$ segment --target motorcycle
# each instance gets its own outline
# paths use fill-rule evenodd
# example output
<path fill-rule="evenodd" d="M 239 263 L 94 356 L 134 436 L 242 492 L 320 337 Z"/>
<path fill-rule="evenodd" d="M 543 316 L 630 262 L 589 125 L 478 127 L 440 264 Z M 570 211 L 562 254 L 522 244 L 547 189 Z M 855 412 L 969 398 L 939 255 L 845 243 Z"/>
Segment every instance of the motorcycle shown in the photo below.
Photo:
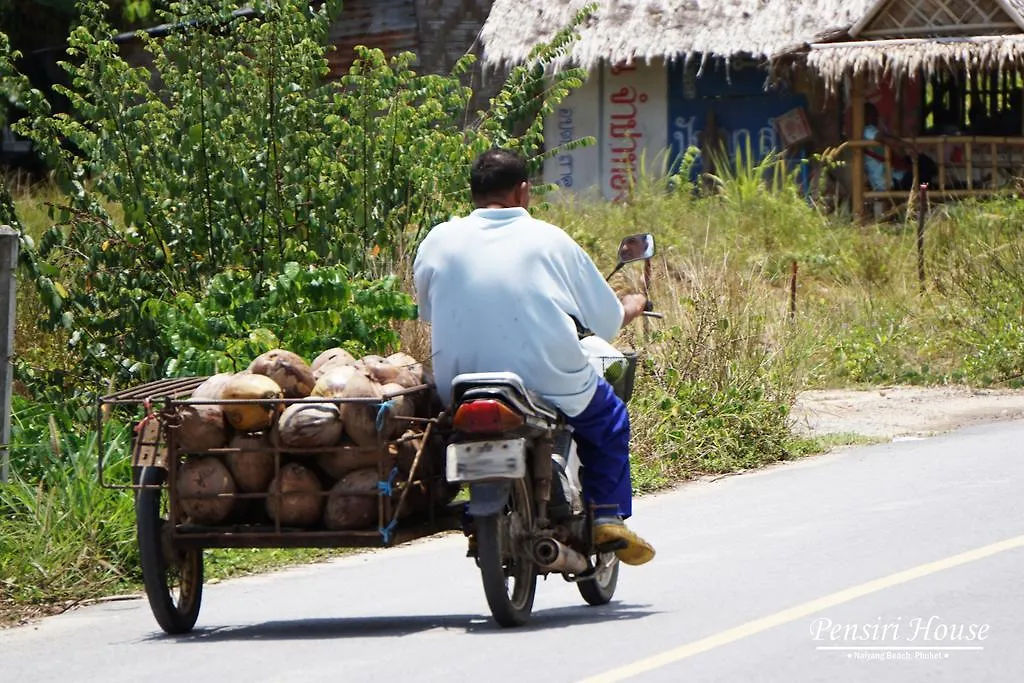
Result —
<path fill-rule="evenodd" d="M 469 556 L 474 558 L 480 570 L 485 596 L 494 620 L 503 627 L 523 626 L 531 616 L 538 577 L 556 573 L 576 585 L 583 600 L 593 606 L 610 603 L 617 587 L 619 568 L 616 544 L 596 545 L 592 527 L 600 506 L 584 506 L 579 476 L 580 465 L 571 428 L 557 409 L 526 386 L 520 377 L 512 372 L 459 374 L 452 381 L 451 430 L 445 453 L 445 477 L 450 484 L 467 485 L 469 493 L 462 530 L 470 540 Z M 637 357 L 633 350 L 616 350 L 577 323 L 579 337 L 593 364 L 608 379 L 620 399 L 627 403 L 632 395 Z M 655 244 L 653 234 L 641 234 L 625 237 L 620 244 L 617 263 L 607 280 L 629 262 L 645 262 L 644 288 L 647 293 Z M 645 316 L 660 317 L 648 304 Z"/>

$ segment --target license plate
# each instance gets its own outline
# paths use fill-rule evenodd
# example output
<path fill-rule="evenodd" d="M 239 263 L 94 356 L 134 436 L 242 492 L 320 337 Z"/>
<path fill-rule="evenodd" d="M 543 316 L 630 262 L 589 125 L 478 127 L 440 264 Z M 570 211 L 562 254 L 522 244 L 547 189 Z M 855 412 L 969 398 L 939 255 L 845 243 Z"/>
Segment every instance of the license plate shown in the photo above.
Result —
<path fill-rule="evenodd" d="M 448 445 L 446 453 L 446 477 L 449 482 L 462 481 L 476 481 L 488 479 L 515 479 L 525 476 L 525 439 L 510 439 L 506 440 L 480 441 Z"/>

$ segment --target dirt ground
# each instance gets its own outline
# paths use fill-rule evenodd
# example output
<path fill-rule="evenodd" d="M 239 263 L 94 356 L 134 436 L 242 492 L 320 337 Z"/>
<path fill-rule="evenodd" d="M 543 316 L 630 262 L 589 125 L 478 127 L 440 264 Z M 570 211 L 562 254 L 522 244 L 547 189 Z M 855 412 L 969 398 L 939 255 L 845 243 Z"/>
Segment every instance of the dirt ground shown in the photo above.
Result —
<path fill-rule="evenodd" d="M 877 387 L 869 390 L 832 390 L 810 391 L 800 394 L 793 409 L 796 431 L 817 436 L 842 433 L 887 440 L 902 437 L 924 437 L 954 430 L 958 428 L 982 423 L 1024 418 L 1024 391 L 1000 390 L 980 390 L 961 387 Z"/>

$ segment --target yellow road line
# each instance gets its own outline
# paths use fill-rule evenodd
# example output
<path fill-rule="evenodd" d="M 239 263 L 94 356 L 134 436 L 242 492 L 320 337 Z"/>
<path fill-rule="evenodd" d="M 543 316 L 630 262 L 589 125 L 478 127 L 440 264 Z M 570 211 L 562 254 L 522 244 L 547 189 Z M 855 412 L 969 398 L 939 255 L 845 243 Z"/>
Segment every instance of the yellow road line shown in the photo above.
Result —
<path fill-rule="evenodd" d="M 1024 547 L 1024 535 L 1022 535 L 877 579 L 816 599 L 661 653 L 586 679 L 580 683 L 613 683 L 631 678 L 778 626 L 809 616 L 821 611 L 891 587 L 1010 550 Z"/>

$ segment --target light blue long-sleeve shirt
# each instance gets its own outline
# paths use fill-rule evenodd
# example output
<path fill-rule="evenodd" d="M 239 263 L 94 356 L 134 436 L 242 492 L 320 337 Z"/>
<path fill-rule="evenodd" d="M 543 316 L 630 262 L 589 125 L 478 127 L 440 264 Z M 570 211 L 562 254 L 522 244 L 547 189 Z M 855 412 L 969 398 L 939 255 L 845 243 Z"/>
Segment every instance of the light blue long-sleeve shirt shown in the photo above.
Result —
<path fill-rule="evenodd" d="M 549 400 L 570 417 L 584 412 L 596 389 L 598 375 L 580 345 L 572 316 L 602 339 L 611 341 L 621 328 L 624 312 L 621 302 L 584 250 L 558 227 L 532 218 L 524 208 L 477 209 L 468 216 L 437 225 L 421 243 L 414 264 L 414 276 L 420 319 L 431 323 L 432 363 L 436 386 L 445 405 L 450 405 L 452 379 L 461 373 L 509 371 L 519 374 L 527 386 Z"/>

